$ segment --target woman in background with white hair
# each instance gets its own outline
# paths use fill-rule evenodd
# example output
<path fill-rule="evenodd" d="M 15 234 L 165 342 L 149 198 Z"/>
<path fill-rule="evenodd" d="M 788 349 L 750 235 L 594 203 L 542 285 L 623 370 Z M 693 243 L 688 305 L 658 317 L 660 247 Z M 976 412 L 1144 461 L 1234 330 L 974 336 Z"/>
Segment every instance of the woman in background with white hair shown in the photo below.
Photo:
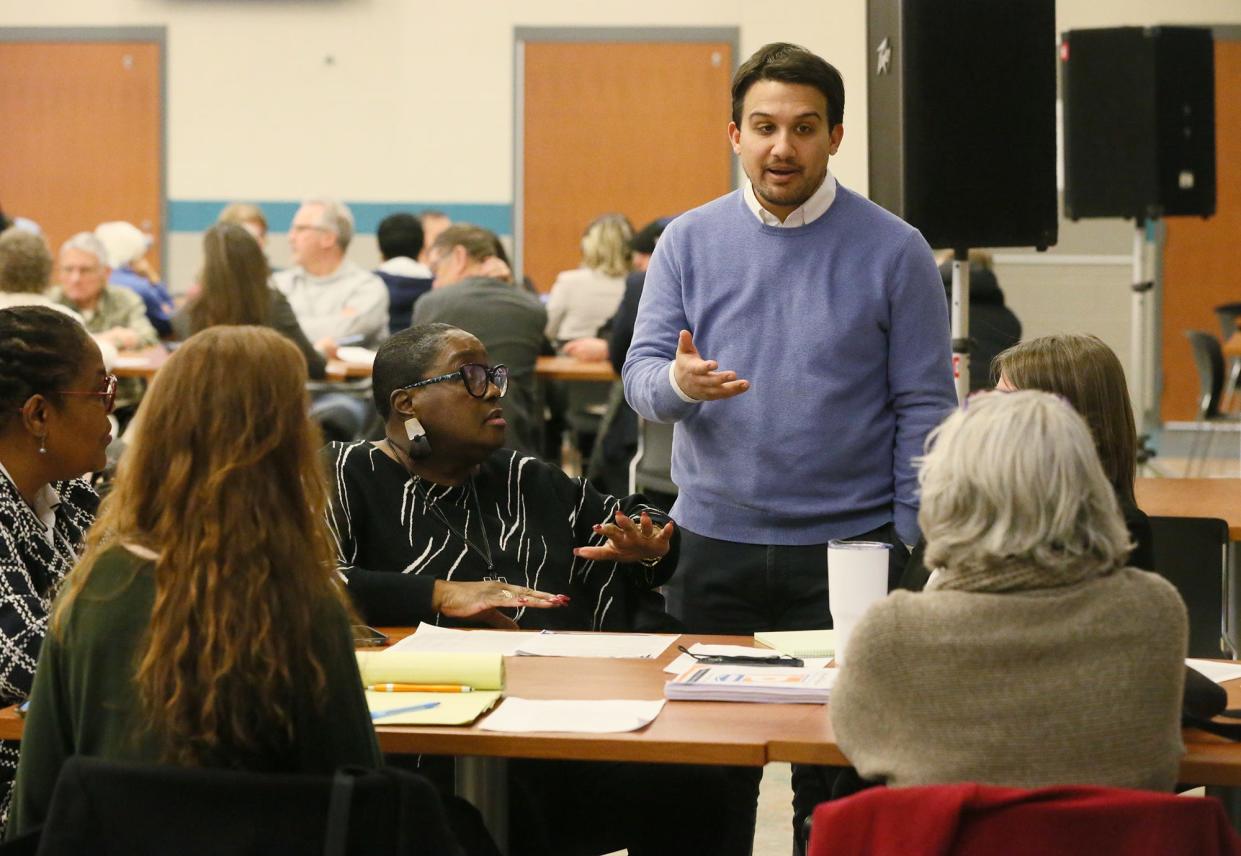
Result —
<path fill-rule="evenodd" d="M 151 245 L 151 237 L 130 223 L 123 221 L 109 221 L 96 226 L 95 235 L 105 247 L 108 265 L 111 269 L 109 284 L 129 289 L 142 298 L 147 318 L 160 336 L 165 337 L 172 333 L 171 320 L 174 309 L 173 298 L 145 257 Z"/>
<path fill-rule="evenodd" d="M 1065 400 L 1041 391 L 975 395 L 934 432 L 919 475 L 922 492 L 919 522 L 927 542 L 927 565 L 940 569 L 922 593 L 897 591 L 868 611 L 851 635 L 847 661 L 833 691 L 830 715 L 840 747 L 864 778 L 901 786 L 969 781 L 1018 787 L 1081 784 L 1172 790 L 1182 752 L 1180 716 L 1187 634 L 1186 610 L 1174 587 L 1156 575 L 1124 566 L 1131 546 L 1114 491 L 1103 471 L 1087 424 Z"/>

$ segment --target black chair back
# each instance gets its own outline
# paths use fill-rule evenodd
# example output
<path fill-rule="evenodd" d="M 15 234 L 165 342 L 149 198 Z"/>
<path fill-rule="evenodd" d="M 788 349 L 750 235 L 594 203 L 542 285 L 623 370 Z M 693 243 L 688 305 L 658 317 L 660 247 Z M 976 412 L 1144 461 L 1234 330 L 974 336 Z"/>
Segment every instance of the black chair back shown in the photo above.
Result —
<path fill-rule="evenodd" d="M 1221 341 L 1227 341 L 1237 330 L 1237 320 L 1241 315 L 1241 303 L 1231 302 L 1215 306 L 1213 310 L 1220 325 Z"/>
<path fill-rule="evenodd" d="M 1217 658 L 1228 656 L 1224 630 L 1226 609 L 1228 525 L 1223 519 L 1211 518 L 1173 517 L 1152 516 L 1150 520 L 1153 544 L 1154 570 L 1167 579 L 1176 587 L 1187 607 L 1189 622 L 1188 656 L 1200 658 Z"/>
<path fill-rule="evenodd" d="M 1224 364 L 1222 350 L 1219 340 L 1211 334 L 1202 331 L 1186 330 L 1199 380 L 1199 419 L 1211 419 L 1220 416 L 1219 406 L 1224 382 Z"/>
<path fill-rule="evenodd" d="M 278 853 L 288 856 L 410 856 L 433 853 L 460 856 L 460 850 L 448 826 L 443 805 L 433 786 L 424 777 L 399 769 L 338 771 L 334 777 L 195 769 L 117 762 L 74 756 L 61 769 L 37 852 L 42 856 L 68 856 L 72 854 L 152 854 L 262 856 Z"/>

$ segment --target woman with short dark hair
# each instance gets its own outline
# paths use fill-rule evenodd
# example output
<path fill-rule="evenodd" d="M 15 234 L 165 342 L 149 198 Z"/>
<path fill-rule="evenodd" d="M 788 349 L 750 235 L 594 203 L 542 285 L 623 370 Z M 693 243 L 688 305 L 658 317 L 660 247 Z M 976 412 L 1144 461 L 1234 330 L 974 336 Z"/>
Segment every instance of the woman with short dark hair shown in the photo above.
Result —
<path fill-rule="evenodd" d="M 361 609 L 371 624 L 495 625 L 509 628 L 618 631 L 669 629 L 656 588 L 671 575 L 676 559 L 671 522 L 639 497 L 616 499 L 538 459 L 503 448 L 506 426 L 502 404 L 508 381 L 506 367 L 490 364 L 487 351 L 475 336 L 447 324 L 426 324 L 397 333 L 380 345 L 375 362 L 372 389 L 387 431 L 384 440 L 330 445 L 324 453 L 335 479 L 334 527 L 341 568 Z M 626 847 L 632 855 L 696 852 L 721 854 L 720 823 L 685 824 L 684 816 L 699 816 L 721 805 L 720 769 L 671 764 L 655 765 L 525 760 L 509 763 L 515 794 L 527 801 L 522 824 L 512 824 L 512 854 L 602 854 Z M 749 842 L 733 842 L 734 848 L 749 853 Z"/>

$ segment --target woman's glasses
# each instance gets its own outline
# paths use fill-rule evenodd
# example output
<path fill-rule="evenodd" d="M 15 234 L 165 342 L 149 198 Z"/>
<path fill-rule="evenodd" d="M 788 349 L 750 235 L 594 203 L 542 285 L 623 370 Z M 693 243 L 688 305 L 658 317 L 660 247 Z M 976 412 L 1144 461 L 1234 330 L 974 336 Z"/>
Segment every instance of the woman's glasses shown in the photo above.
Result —
<path fill-rule="evenodd" d="M 402 389 L 413 389 L 431 384 L 457 379 L 462 380 L 468 393 L 475 398 L 484 398 L 490 383 L 494 383 L 503 398 L 508 388 L 509 370 L 504 364 L 491 367 L 481 364 L 465 364 L 455 371 L 404 386 Z"/>
<path fill-rule="evenodd" d="M 113 412 L 118 382 L 118 378 L 114 375 L 107 375 L 104 380 L 104 388 L 99 391 L 60 391 L 61 395 L 100 397 L 104 406 L 106 414 Z"/>

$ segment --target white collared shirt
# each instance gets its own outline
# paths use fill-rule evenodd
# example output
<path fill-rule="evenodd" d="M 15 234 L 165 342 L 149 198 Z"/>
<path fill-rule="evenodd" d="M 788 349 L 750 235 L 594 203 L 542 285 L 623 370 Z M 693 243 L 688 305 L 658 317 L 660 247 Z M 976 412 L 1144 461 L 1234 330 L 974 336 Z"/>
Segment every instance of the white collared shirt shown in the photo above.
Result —
<path fill-rule="evenodd" d="M 825 174 L 824 180 L 808 200 L 788 215 L 783 222 L 775 215 L 762 206 L 755 193 L 751 182 L 747 180 L 743 188 L 743 197 L 748 207 L 763 224 L 780 228 L 793 228 L 803 226 L 813 222 L 825 213 L 834 201 L 836 193 L 836 181 L 829 168 Z"/>
<path fill-rule="evenodd" d="M 56 519 L 56 510 L 62 502 L 59 493 L 48 484 L 43 486 L 35 496 L 32 510 L 45 528 L 45 537 L 49 544 L 54 544 L 54 530 Z M 12 482 L 12 477 L 2 463 L 0 463 L 0 475 Z"/>
<path fill-rule="evenodd" d="M 827 212 L 834 201 L 836 194 L 836 180 L 828 168 L 821 184 L 807 201 L 790 213 L 783 222 L 760 204 L 749 180 L 745 182 L 742 194 L 747 205 L 762 224 L 779 228 L 795 228 L 810 224 Z M 697 399 L 692 398 L 681 389 L 675 378 L 675 359 L 669 365 L 669 380 L 672 388 L 679 398 L 688 403 L 698 403 Z"/>

